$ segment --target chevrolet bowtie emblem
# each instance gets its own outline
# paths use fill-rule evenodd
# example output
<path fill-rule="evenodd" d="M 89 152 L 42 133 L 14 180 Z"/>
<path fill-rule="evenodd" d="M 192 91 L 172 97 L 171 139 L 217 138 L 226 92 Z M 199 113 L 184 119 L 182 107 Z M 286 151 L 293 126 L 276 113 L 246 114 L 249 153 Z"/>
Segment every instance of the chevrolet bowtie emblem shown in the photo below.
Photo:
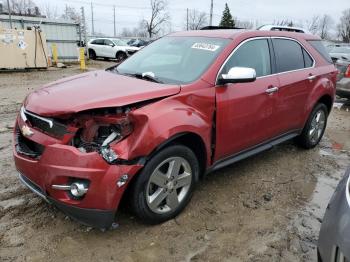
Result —
<path fill-rule="evenodd" d="M 25 136 L 29 137 L 33 135 L 34 133 L 27 125 L 23 125 L 21 129 L 22 134 Z"/>

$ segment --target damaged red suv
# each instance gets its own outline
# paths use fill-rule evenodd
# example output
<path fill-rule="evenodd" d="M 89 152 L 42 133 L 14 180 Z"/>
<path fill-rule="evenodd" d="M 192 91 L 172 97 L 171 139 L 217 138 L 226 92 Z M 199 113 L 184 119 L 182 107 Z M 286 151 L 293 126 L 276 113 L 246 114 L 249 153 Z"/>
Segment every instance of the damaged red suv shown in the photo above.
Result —
<path fill-rule="evenodd" d="M 162 222 L 178 215 L 188 203 L 198 180 L 205 174 L 267 149 L 294 137 L 304 148 L 313 148 L 318 144 L 323 135 L 334 98 L 337 70 L 327 59 L 319 38 L 308 34 L 265 31 L 204 30 L 176 33 L 161 38 L 117 66 L 105 70 L 90 72 L 56 81 L 28 95 L 24 102 L 17 119 L 14 137 L 14 157 L 20 180 L 32 190 L 76 220 L 100 228 L 108 228 L 113 224 L 118 206 L 125 193 L 130 207 L 142 221 L 153 224 Z"/>

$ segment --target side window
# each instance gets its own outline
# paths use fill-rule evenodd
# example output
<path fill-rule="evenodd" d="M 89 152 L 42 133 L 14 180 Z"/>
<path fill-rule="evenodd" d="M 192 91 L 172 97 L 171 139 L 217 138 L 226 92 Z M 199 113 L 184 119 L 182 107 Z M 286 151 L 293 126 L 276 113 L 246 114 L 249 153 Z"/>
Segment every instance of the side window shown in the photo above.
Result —
<path fill-rule="evenodd" d="M 110 40 L 106 39 L 104 41 L 104 45 L 111 45 L 114 43 Z"/>
<path fill-rule="evenodd" d="M 313 60 L 310 56 L 305 50 L 304 48 L 303 50 L 304 62 L 304 66 L 305 68 L 312 67 L 313 65 Z"/>
<path fill-rule="evenodd" d="M 257 77 L 263 76 L 271 74 L 271 67 L 270 54 L 269 47 L 267 39 L 260 39 L 258 40 L 252 40 L 245 43 L 237 49 L 234 53 L 226 63 L 221 74 L 225 74 L 233 67 L 243 67 L 254 68 L 256 71 Z"/>
<path fill-rule="evenodd" d="M 99 45 L 103 45 L 104 44 L 104 40 L 102 39 L 96 39 L 92 41 L 91 44 Z"/>
<path fill-rule="evenodd" d="M 276 60 L 277 72 L 283 72 L 300 69 L 304 68 L 304 59 L 303 50 L 301 46 L 296 42 L 292 40 L 284 39 L 272 39 L 275 53 Z"/>

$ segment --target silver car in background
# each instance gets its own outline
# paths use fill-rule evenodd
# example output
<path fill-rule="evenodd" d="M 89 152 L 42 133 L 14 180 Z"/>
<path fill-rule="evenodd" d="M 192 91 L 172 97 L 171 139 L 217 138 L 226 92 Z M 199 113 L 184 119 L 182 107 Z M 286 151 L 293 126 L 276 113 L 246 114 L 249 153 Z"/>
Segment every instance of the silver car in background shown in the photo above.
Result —
<path fill-rule="evenodd" d="M 329 53 L 333 61 L 335 62 L 339 59 L 347 61 L 350 61 L 350 45 L 344 44 L 341 45 L 337 44 L 336 45 L 330 46 L 328 47 Z"/>
<path fill-rule="evenodd" d="M 336 94 L 340 97 L 346 98 L 350 99 L 350 59 L 348 60 L 342 59 L 338 59 L 335 63 L 335 65 L 339 71 L 339 74 L 337 75 L 337 79 Z"/>
<path fill-rule="evenodd" d="M 350 166 L 345 174 L 345 175 L 338 185 L 328 205 L 321 227 L 318 244 L 318 261 L 327 262 L 350 262 Z"/>

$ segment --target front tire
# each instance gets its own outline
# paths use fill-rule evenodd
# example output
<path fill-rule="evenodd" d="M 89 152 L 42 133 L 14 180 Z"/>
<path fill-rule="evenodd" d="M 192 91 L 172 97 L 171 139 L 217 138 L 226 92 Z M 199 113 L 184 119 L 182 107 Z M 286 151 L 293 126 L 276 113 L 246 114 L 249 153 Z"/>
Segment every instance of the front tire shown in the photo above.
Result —
<path fill-rule="evenodd" d="M 133 210 L 137 217 L 147 224 L 158 224 L 175 217 L 183 210 L 190 200 L 194 190 L 199 174 L 199 163 L 194 153 L 188 147 L 180 145 L 173 145 L 162 150 L 152 157 L 147 163 L 141 172 L 137 177 L 132 189 L 131 196 L 131 203 Z"/>
<path fill-rule="evenodd" d="M 320 141 L 321 140 L 326 128 L 328 115 L 328 110 L 326 105 L 322 103 L 318 103 L 314 108 L 311 113 L 301 134 L 297 139 L 297 142 L 303 147 L 307 149 L 310 149 L 315 147 Z"/>
<path fill-rule="evenodd" d="M 124 61 L 127 57 L 126 53 L 120 51 L 116 53 L 116 58 L 117 62 L 121 62 Z"/>

